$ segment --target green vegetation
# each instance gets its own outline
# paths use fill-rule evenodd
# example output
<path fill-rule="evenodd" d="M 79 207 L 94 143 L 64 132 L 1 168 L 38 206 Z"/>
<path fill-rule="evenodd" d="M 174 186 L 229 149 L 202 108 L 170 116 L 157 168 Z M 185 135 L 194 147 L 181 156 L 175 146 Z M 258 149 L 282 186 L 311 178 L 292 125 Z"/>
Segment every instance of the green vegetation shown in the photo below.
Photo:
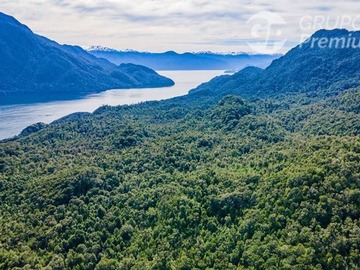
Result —
<path fill-rule="evenodd" d="M 328 40 L 347 40 L 349 39 L 360 40 L 360 31 L 350 32 L 345 29 L 335 29 L 333 30 L 319 30 L 313 36 L 309 38 L 309 41 L 299 45 L 291 50 L 284 56 L 274 60 L 270 66 L 263 70 L 252 67 L 248 67 L 232 76 L 220 76 L 193 89 L 190 93 L 196 93 L 204 95 L 210 95 L 238 94 L 245 98 L 262 97 L 271 97 L 282 93 L 287 95 L 289 92 L 300 93 L 307 93 L 311 92 L 316 95 L 320 91 L 323 93 L 332 94 L 347 89 L 360 87 L 360 49 L 350 46 L 319 46 L 319 42 L 313 42 L 321 39 Z"/>
<path fill-rule="evenodd" d="M 245 101 L 236 96 L 198 101 L 195 95 L 162 102 L 151 102 L 132 106 L 102 107 L 93 114 L 73 115 L 48 126 L 34 125 L 17 140 L 0 143 L 0 269 L 265 269 L 358 269 L 360 259 L 360 126 L 359 103 L 360 90 L 353 89 L 323 98 L 313 93 L 288 95 L 282 97 Z"/>
<path fill-rule="evenodd" d="M 198 87 L 187 96 L 160 102 L 149 102 L 132 106 L 102 107 L 92 114 L 84 113 L 73 114 L 48 125 L 39 123 L 26 128 L 18 138 L 0 143 L 0 269 L 205 269 L 251 269 L 255 270 L 290 269 L 360 269 L 360 124 L 359 53 L 357 49 L 311 48 L 306 44 L 295 48 L 264 70 L 249 67 L 232 76 L 222 76 Z M 342 37 L 350 34 L 360 37 L 360 32 L 334 31 L 318 31 L 313 37 Z"/>

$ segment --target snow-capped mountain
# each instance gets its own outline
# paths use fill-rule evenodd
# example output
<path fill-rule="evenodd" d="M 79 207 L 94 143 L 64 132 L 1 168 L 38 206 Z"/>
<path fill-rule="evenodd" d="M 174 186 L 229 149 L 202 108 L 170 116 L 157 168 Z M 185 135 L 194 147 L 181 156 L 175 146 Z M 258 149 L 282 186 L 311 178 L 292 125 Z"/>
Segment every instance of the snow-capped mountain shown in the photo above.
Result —
<path fill-rule="evenodd" d="M 208 51 L 194 52 L 178 53 L 173 51 L 169 51 L 161 53 L 142 52 L 126 49 L 128 50 L 118 50 L 102 46 L 92 46 L 86 49 L 90 53 L 98 57 L 106 59 L 116 64 L 129 63 L 144 65 L 156 70 L 239 70 L 248 66 L 254 66 L 262 68 L 266 67 L 275 59 L 279 58 L 281 55 L 250 54 L 243 52 L 214 52 Z"/>

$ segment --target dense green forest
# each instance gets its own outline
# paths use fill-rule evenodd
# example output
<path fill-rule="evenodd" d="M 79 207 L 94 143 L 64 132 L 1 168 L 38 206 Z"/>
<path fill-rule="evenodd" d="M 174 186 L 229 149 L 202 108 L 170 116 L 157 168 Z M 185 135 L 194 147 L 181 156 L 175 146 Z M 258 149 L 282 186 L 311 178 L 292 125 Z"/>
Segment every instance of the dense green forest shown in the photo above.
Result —
<path fill-rule="evenodd" d="M 259 270 L 286 269 L 360 269 L 360 92 L 358 76 L 359 72 L 360 54 L 352 50 L 330 51 L 297 47 L 265 69 L 248 68 L 232 76 L 219 77 L 199 87 L 186 96 L 158 102 L 150 102 L 129 106 L 104 106 L 92 113 L 77 113 L 60 119 L 49 125 L 39 123 L 27 128 L 17 137 L 0 143 L 0 269 L 105 269 L 200 269 L 248 269 Z M 329 32 L 343 36 L 344 31 Z M 315 35 L 325 35 L 322 30 Z"/>
<path fill-rule="evenodd" d="M 207 101 L 206 106 L 194 96 L 159 102 L 150 102 L 132 106 L 101 107 L 93 114 L 75 114 L 47 126 L 39 125 L 29 128 L 21 137 L 0 144 L 0 269 L 348 269 L 358 269 L 360 258 L 360 114 L 360 89 L 350 89 L 324 98 L 312 93 L 301 93 L 263 99 L 245 100 L 233 95 Z"/>

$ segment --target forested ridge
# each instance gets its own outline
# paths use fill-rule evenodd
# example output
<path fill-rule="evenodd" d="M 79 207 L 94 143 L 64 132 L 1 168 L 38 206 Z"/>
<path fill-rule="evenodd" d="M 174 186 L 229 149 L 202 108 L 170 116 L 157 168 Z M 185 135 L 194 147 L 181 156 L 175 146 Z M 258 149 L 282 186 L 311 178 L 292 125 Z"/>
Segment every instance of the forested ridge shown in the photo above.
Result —
<path fill-rule="evenodd" d="M 0 268 L 6 269 L 266 269 L 357 269 L 359 261 L 359 205 L 360 201 L 359 178 L 360 145 L 359 90 L 353 89 L 320 101 L 300 95 L 280 101 L 271 99 L 246 101 L 236 96 L 226 96 L 208 109 L 192 109 L 184 105 L 176 106 L 176 101 L 152 102 L 132 106 L 102 107 L 92 115 L 61 120 L 37 132 L 0 145 L 1 170 Z"/>
<path fill-rule="evenodd" d="M 284 92 L 266 96 L 230 95 L 196 93 L 169 100 L 117 107 L 103 106 L 92 114 L 84 113 L 73 114 L 48 125 L 38 124 L 28 128 L 18 137 L 0 143 L 0 269 L 273 269 L 359 269 L 360 255 L 360 88 L 347 88 L 335 82 L 329 88 Z M 247 69 L 245 78 L 255 79 L 258 70 Z M 237 80 L 249 81 L 234 74 L 232 85 Z"/>
<path fill-rule="evenodd" d="M 313 34 L 308 40 L 292 49 L 285 55 L 273 61 L 270 66 L 263 70 L 258 68 L 248 67 L 232 76 L 220 76 L 208 82 L 201 85 L 190 92 L 205 95 L 213 95 L 218 94 L 222 95 L 231 93 L 240 94 L 243 98 L 256 97 L 269 97 L 283 93 L 287 94 L 291 92 L 327 92 L 328 94 L 347 89 L 360 87 L 360 53 L 358 47 L 346 46 L 344 42 L 349 39 L 360 40 L 360 31 L 349 31 L 345 29 L 334 29 L 332 30 L 320 30 Z M 318 40 L 323 40 L 328 41 L 335 40 L 340 41 L 337 47 L 329 45 L 325 48 L 319 45 Z"/>
<path fill-rule="evenodd" d="M 73 99 L 110 89 L 120 89 L 173 86 L 174 82 L 167 78 L 146 67 L 132 64 L 122 64 L 118 66 L 104 59 L 100 59 L 88 53 L 79 46 L 61 45 L 45 37 L 35 34 L 27 27 L 12 17 L 0 12 L 0 104 L 16 104 L 42 102 L 57 100 Z"/>

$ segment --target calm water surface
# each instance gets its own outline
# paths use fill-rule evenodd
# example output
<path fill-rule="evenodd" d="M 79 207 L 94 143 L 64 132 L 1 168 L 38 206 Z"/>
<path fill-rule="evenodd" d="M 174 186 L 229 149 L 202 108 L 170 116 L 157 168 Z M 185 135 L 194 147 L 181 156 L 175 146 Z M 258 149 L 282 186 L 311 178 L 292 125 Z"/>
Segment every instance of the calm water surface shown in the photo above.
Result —
<path fill-rule="evenodd" d="M 155 88 L 116 90 L 109 90 L 98 94 L 90 95 L 82 99 L 66 101 L 59 101 L 43 103 L 0 106 L 0 139 L 8 138 L 17 135 L 26 127 L 32 124 L 39 122 L 49 123 L 66 115 L 76 112 L 92 112 L 102 105 L 118 105 L 133 104 L 145 101 L 159 100 L 166 99 L 187 94 L 189 90 L 194 88 L 200 84 L 209 80 L 216 76 L 223 74 L 225 71 L 161 71 L 159 73 L 168 77 L 175 81 L 175 85 L 171 87 L 159 88 Z"/>

